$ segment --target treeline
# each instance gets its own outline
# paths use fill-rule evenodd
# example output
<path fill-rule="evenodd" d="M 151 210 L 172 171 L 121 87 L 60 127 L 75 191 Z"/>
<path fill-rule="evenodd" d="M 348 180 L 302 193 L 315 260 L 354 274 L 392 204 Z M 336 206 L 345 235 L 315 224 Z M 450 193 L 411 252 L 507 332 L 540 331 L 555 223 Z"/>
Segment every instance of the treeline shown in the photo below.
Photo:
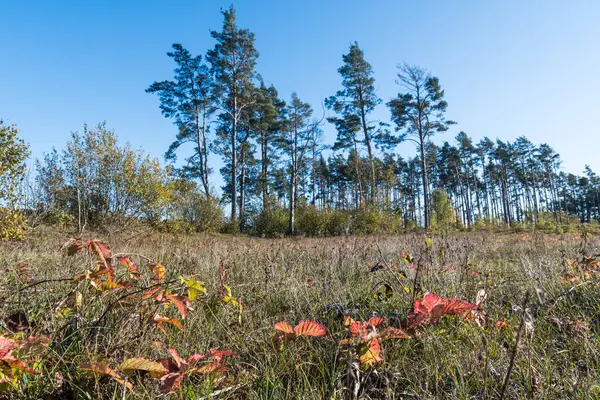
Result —
<path fill-rule="evenodd" d="M 590 222 L 600 219 L 600 179 L 587 167 L 583 177 L 561 172 L 559 155 L 547 144 L 535 145 L 524 136 L 510 142 L 485 138 L 477 143 L 462 131 L 451 141 L 436 145 L 430 139 L 436 134 L 446 132 L 456 122 L 445 119 L 447 105 L 439 79 L 420 67 L 403 64 L 398 67 L 398 96 L 383 100 L 376 95 L 374 72 L 357 43 L 351 45 L 339 68 L 340 89 L 325 100 L 327 118 L 294 93 L 287 100 L 255 70 L 258 53 L 253 32 L 238 27 L 234 7 L 224 11 L 223 29 L 210 32 L 216 44 L 203 55 L 193 55 L 179 43 L 167 54 L 175 63 L 173 79 L 151 83 L 146 92 L 159 96 L 161 114 L 175 123 L 177 135 L 164 156 L 170 163 L 165 167 L 142 151 L 118 143 L 116 135 L 103 124 L 73 134 L 65 149 L 52 151 L 36 163 L 36 171 L 21 185 L 20 206 L 29 216 L 30 223 L 50 222 L 76 226 L 79 231 L 100 226 L 126 227 L 132 223 L 145 222 L 167 230 L 240 232 L 272 236 L 288 234 L 318 235 L 396 233 L 415 228 L 462 229 L 505 227 L 519 228 L 524 223 L 557 230 L 575 221 Z M 222 159 L 223 195 L 218 199 L 212 183 L 215 172 L 208 155 L 217 153 Z M 416 154 L 409 158 L 396 153 L 397 144 L 408 141 L 416 145 Z M 338 134 L 333 144 L 324 143 L 322 128 L 328 123 L 334 126 Z M 379 106 L 386 106 L 390 114 L 389 122 L 375 120 L 374 111 Z M 10 182 L 17 182 L 13 168 Z M 229 207 L 225 217 L 222 207 Z"/>

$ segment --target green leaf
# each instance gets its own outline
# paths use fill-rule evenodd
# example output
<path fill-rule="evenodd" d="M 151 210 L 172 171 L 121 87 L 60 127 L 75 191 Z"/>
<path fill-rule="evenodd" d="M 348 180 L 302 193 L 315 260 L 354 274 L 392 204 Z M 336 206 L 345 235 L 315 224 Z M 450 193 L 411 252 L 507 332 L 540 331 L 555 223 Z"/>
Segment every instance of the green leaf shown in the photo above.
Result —
<path fill-rule="evenodd" d="M 205 295 L 208 294 L 204 286 L 204 282 L 197 281 L 196 277 L 192 276 L 187 278 L 183 277 L 180 278 L 182 283 L 185 284 L 188 289 L 188 297 L 190 301 L 194 301 L 199 295 L 201 293 Z"/>

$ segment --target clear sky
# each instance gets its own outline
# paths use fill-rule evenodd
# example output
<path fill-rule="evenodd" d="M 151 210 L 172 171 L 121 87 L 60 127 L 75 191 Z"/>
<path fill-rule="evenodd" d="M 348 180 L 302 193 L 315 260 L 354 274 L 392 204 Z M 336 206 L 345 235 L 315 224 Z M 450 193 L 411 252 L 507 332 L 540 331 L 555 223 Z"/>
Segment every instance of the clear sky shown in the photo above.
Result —
<path fill-rule="evenodd" d="M 459 123 L 434 141 L 451 140 L 462 129 L 477 141 L 484 136 L 511 141 L 523 134 L 536 144 L 546 142 L 561 154 L 565 171 L 580 173 L 587 164 L 600 173 L 598 116 L 600 112 L 600 1 L 510 0 L 495 1 L 303 0 L 235 0 L 239 25 L 254 32 L 260 56 L 257 69 L 268 83 L 273 83 L 286 99 L 294 90 L 320 114 L 322 99 L 335 93 L 341 84 L 337 69 L 351 42 L 358 41 L 375 71 L 379 96 L 386 101 L 398 93 L 395 79 L 397 63 L 404 61 L 428 68 L 439 78 L 449 104 L 447 117 Z M 154 80 L 171 79 L 174 65 L 166 55 L 172 43 L 181 43 L 195 54 L 202 54 L 215 45 L 208 32 L 222 28 L 221 8 L 227 8 L 232 1 L 202 0 L 169 2 L 163 1 L 19 1 L 0 0 L 0 118 L 19 126 L 23 138 L 30 144 L 35 157 L 55 146 L 62 149 L 71 131 L 80 130 L 85 121 L 92 126 L 105 119 L 121 138 L 161 159 L 177 130 L 160 114 L 157 97 L 144 92 Z M 412 156 L 415 148 L 407 143 L 397 150 L 405 156 Z M 331 125 L 325 127 L 325 140 L 332 144 L 335 134 Z M 388 110 L 382 105 L 377 112 L 380 119 L 389 120 Z"/>

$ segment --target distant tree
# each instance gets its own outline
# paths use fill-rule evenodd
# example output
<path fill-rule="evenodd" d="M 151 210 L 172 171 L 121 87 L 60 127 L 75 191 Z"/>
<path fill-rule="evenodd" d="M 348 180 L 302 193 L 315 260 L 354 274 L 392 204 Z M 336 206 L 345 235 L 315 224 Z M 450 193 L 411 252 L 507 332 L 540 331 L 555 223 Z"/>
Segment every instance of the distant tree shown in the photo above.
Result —
<path fill-rule="evenodd" d="M 293 93 L 290 102 L 286 108 L 286 112 L 287 122 L 286 127 L 288 132 L 283 142 L 282 150 L 286 154 L 289 164 L 289 220 L 288 233 L 292 236 L 295 232 L 295 213 L 298 201 L 298 182 L 301 169 L 306 167 L 307 156 L 312 145 L 311 141 L 314 140 L 314 130 L 318 128 L 317 124 L 310 121 L 313 111 L 310 105 L 301 101 L 296 93 Z"/>
<path fill-rule="evenodd" d="M 208 163 L 208 120 L 214 111 L 214 107 L 211 103 L 211 91 L 212 80 L 208 68 L 202 61 L 202 55 L 194 56 L 180 44 L 172 44 L 173 51 L 166 54 L 176 62 L 174 80 L 156 81 L 145 91 L 149 93 L 156 93 L 160 99 L 160 107 L 163 115 L 167 118 L 174 119 L 178 132 L 176 139 L 169 148 L 166 154 L 167 159 L 176 159 L 176 151 L 183 145 L 187 143 L 194 143 L 194 153 L 186 159 L 187 164 L 182 168 L 187 176 L 200 179 L 206 197 L 210 195 L 209 179 L 210 169 Z"/>
<path fill-rule="evenodd" d="M 370 176 L 370 204 L 374 205 L 376 194 L 376 175 L 373 148 L 375 144 L 389 144 L 391 136 L 381 134 L 380 125 L 369 119 L 369 114 L 373 112 L 376 106 L 381 103 L 381 99 L 376 95 L 375 84 L 372 66 L 365 60 L 363 51 L 355 41 L 350 47 L 349 53 L 343 56 L 344 64 L 337 70 L 342 78 L 342 90 L 337 91 L 335 95 L 328 98 L 325 102 L 326 106 L 341 116 L 328 118 L 329 122 L 334 124 L 338 133 L 334 149 L 347 149 L 354 148 L 356 157 L 358 157 L 358 144 L 364 144 L 367 150 Z M 359 179 L 359 189 L 362 202 L 363 189 Z M 359 167 L 357 162 L 355 167 Z"/>
<path fill-rule="evenodd" d="M 17 240 L 24 239 L 26 235 L 26 225 L 22 214 L 15 208 L 18 198 L 17 193 L 19 186 L 26 174 L 26 160 L 30 153 L 29 148 L 22 139 L 18 138 L 19 132 L 15 125 L 6 125 L 0 119 L 0 240 Z"/>
<path fill-rule="evenodd" d="M 427 164 L 425 153 L 426 145 L 429 140 L 436 132 L 445 132 L 454 121 L 445 121 L 444 114 L 448 105 L 444 98 L 444 92 L 441 88 L 438 77 L 432 77 L 428 71 L 420 67 L 404 64 L 399 66 L 398 78 L 397 83 L 406 91 L 400 94 L 388 103 L 392 116 L 392 120 L 396 126 L 396 130 L 403 133 L 398 140 L 412 140 L 418 145 L 421 163 L 424 207 L 424 226 L 428 228 L 430 224 L 429 211 L 429 184 Z"/>
<path fill-rule="evenodd" d="M 431 221 L 433 226 L 444 231 L 448 229 L 454 218 L 454 211 L 446 193 L 446 192 L 440 189 L 435 189 L 432 194 L 432 210 Z"/>
<path fill-rule="evenodd" d="M 73 197 L 70 188 L 66 185 L 65 178 L 65 173 L 60 154 L 54 147 L 51 152 L 44 154 L 43 160 L 36 160 L 36 182 L 39 193 L 38 200 L 42 210 L 40 210 L 43 214 L 50 215 L 61 213 L 69 207 L 68 203 Z"/>
<path fill-rule="evenodd" d="M 30 153 L 29 148 L 22 139 L 18 138 L 19 132 L 15 125 L 6 125 L 0 119 L 0 206 L 4 205 L 8 205 L 15 200 L 15 191 L 26 172 L 26 166 L 25 162 Z"/>
<path fill-rule="evenodd" d="M 237 225 L 238 188 L 237 184 L 238 172 L 239 143 L 238 128 L 244 109 L 254 102 L 248 92 L 252 86 L 252 80 L 255 76 L 255 66 L 259 53 L 254 47 L 255 35 L 248 30 L 238 28 L 235 10 L 232 5 L 228 10 L 221 11 L 224 17 L 223 29 L 219 32 L 211 30 L 211 35 L 217 42 L 214 48 L 207 53 L 207 59 L 211 66 L 211 71 L 214 75 L 213 94 L 219 109 L 222 113 L 220 120 L 223 126 L 220 132 L 229 136 L 230 177 L 229 188 L 231 204 L 231 221 L 233 226 Z"/>
<path fill-rule="evenodd" d="M 153 159 L 141 151 L 131 149 L 130 144 L 120 145 L 114 132 L 108 129 L 104 122 L 91 129 L 85 124 L 82 133 L 74 132 L 58 160 L 56 152 L 45 156 L 43 162 L 38 162 L 37 175 L 41 199 L 54 199 L 55 203 L 52 209 L 72 216 L 77 222 L 80 233 L 88 225 L 96 227 L 114 224 L 122 229 L 129 221 L 140 219 L 155 221 L 160 218 L 171 197 L 168 187 L 168 174 L 160 165 L 157 159 Z"/>
<path fill-rule="evenodd" d="M 252 124 L 257 132 L 257 139 L 260 150 L 260 173 L 259 184 L 263 210 L 268 207 L 269 201 L 271 181 L 269 175 L 272 166 L 279 156 L 279 149 L 284 127 L 284 114 L 285 102 L 278 97 L 278 92 L 274 86 L 266 86 L 261 80 L 256 96 L 256 105 L 253 107 L 255 112 Z"/>

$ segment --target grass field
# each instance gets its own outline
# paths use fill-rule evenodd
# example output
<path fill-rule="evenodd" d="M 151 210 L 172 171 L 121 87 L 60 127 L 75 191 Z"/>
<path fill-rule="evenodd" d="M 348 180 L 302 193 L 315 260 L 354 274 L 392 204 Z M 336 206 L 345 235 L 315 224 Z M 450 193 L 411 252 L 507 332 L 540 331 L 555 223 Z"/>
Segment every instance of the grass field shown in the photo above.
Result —
<path fill-rule="evenodd" d="M 113 255 L 84 248 L 70 256 L 64 245 L 69 234 L 42 229 L 26 242 L 1 244 L 0 308 L 4 324 L 0 328 L 0 381 L 6 398 L 112 398 L 145 399 L 158 398 L 322 399 L 363 398 L 386 399 L 451 399 L 496 398 L 579 399 L 600 398 L 600 336 L 598 268 L 599 241 L 597 237 L 573 235 L 461 234 L 444 237 L 418 234 L 395 237 L 355 237 L 270 240 L 240 237 L 144 235 L 115 237 L 91 236 L 108 243 Z M 408 316 L 429 291 L 443 299 L 457 298 L 477 305 L 477 309 L 428 317 L 417 324 Z M 293 326 L 303 320 L 314 320 L 327 328 L 324 337 L 276 337 L 275 323 L 286 320 Z M 364 357 L 365 343 L 370 350 L 375 331 L 387 332 L 384 327 L 402 328 L 411 338 L 380 338 L 380 357 Z M 372 336 L 339 342 L 350 337 L 347 316 L 363 322 L 376 315 L 386 319 L 382 324 L 361 325 Z M 171 347 L 185 359 L 192 354 L 207 354 L 211 349 L 228 350 L 237 355 L 187 360 L 178 366 L 168 360 Z M 125 256 L 138 265 L 139 280 L 116 260 Z M 141 357 L 151 362 L 144 368 L 123 367 L 122 361 Z M 187 310 L 190 285 L 199 290 L 184 319 L 178 305 Z M 40 336 L 49 338 L 36 342 L 43 350 L 28 356 L 24 349 Z M 206 294 L 195 284 L 178 280 L 181 275 L 202 281 Z M 21 371 L 9 357 L 26 363 L 29 372 Z M 100 273 L 104 260 L 117 276 Z M 3 356 L 2 338 L 14 348 Z M 176 322 L 157 324 L 156 314 Z M 153 289 L 160 289 L 176 300 L 160 297 Z M 97 275 L 72 277 L 90 270 Z M 164 275 L 156 267 L 151 261 L 164 265 Z M 107 279 L 121 284 L 107 285 Z"/>

